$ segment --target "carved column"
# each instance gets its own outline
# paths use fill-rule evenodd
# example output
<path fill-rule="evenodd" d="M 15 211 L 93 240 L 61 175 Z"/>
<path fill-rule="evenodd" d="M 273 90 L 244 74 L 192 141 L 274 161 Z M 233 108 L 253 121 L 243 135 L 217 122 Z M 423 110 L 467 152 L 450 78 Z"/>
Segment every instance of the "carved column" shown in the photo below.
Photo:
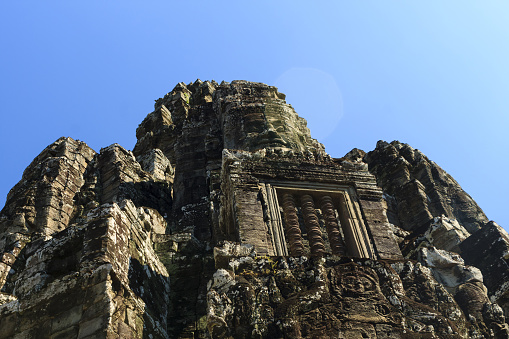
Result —
<path fill-rule="evenodd" d="M 346 255 L 345 245 L 343 241 L 337 220 L 334 209 L 334 207 L 331 196 L 325 195 L 320 200 L 321 209 L 323 216 L 326 228 L 328 235 L 331 248 L 333 254 L 344 256 Z"/>
<path fill-rule="evenodd" d="M 318 218 L 316 214 L 313 198 L 309 195 L 306 194 L 301 197 L 301 202 L 302 212 L 307 231 L 308 237 L 311 253 L 311 255 L 315 255 L 320 256 L 324 254 L 325 248 L 321 234 Z"/>
<path fill-rule="evenodd" d="M 293 256 L 300 256 L 304 255 L 304 247 L 302 242 L 302 238 L 297 214 L 295 201 L 293 195 L 286 192 L 283 196 L 283 208 L 285 220 L 286 228 L 286 235 L 288 239 L 290 246 L 290 254 Z"/>

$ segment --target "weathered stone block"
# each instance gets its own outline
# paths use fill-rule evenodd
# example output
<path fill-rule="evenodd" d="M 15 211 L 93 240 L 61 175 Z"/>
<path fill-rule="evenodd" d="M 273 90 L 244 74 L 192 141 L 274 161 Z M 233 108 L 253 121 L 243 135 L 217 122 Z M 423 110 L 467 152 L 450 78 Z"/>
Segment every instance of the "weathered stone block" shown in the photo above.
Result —
<path fill-rule="evenodd" d="M 82 339 L 95 334 L 96 337 L 101 337 L 105 334 L 107 330 L 108 320 L 108 316 L 100 316 L 90 320 L 79 323 L 79 328 L 78 339 Z"/>
<path fill-rule="evenodd" d="M 226 338 L 375 337 L 382 338 L 431 337 L 509 337 L 501 306 L 509 313 L 509 269 L 507 265 L 509 237 L 497 226 L 488 222 L 481 210 L 451 177 L 419 151 L 398 142 L 379 142 L 373 152 L 354 150 L 339 160 L 330 157 L 276 87 L 243 81 L 217 83 L 197 81 L 188 85 L 181 83 L 155 103 L 155 110 L 140 123 L 133 153 L 114 143 L 97 154 L 82 142 L 63 137 L 45 149 L 27 168 L 21 181 L 10 191 L 5 208 L 0 212 L 0 335 L 17 338 Z M 292 196 L 293 203 L 282 204 L 283 196 Z M 408 256 L 420 262 L 403 258 L 398 242 Z M 294 257 L 286 256 L 293 245 Z"/>
<path fill-rule="evenodd" d="M 16 331 L 18 324 L 19 318 L 17 314 L 11 314 L 9 315 L 0 315 L 0 338 L 6 338 L 13 337 Z"/>
<path fill-rule="evenodd" d="M 477 267 L 481 270 L 484 277 L 484 282 L 489 292 L 490 299 L 494 302 L 499 302 L 506 313 L 506 318 L 509 313 L 509 265 L 507 260 L 509 251 L 509 236 L 506 231 L 494 222 L 490 222 L 462 242 L 459 246 L 462 252 L 462 256 L 467 264 Z"/>
<path fill-rule="evenodd" d="M 52 319 L 51 324 L 51 332 L 54 333 L 59 332 L 65 329 L 74 327 L 81 320 L 83 312 L 83 305 L 78 305 L 61 313 L 59 316 Z"/>
<path fill-rule="evenodd" d="M 96 318 L 98 315 L 102 314 L 107 313 L 110 308 L 114 305 L 113 301 L 109 295 L 110 289 L 103 294 L 101 299 L 97 300 L 95 303 L 91 304 L 87 302 L 87 306 L 83 308 L 81 317 L 79 318 L 84 321 Z"/>
<path fill-rule="evenodd" d="M 78 326 L 73 326 L 56 333 L 53 333 L 50 337 L 50 339 L 60 339 L 75 338 L 78 336 L 79 328 Z"/>

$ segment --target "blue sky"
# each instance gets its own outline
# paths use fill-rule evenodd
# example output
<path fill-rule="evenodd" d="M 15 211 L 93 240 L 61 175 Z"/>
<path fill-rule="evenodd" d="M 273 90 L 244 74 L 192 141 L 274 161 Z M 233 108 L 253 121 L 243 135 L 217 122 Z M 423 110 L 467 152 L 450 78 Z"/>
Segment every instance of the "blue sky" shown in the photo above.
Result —
<path fill-rule="evenodd" d="M 299 114 L 307 119 L 313 136 L 323 143 L 332 156 L 340 157 L 355 147 L 368 151 L 374 148 L 378 140 L 398 140 L 420 150 L 452 175 L 478 203 L 489 218 L 508 228 L 509 183 L 506 174 L 509 163 L 509 44 L 509 3 L 504 1 L 316 1 L 213 1 L 91 1 L 4 1 L 0 6 L 0 100 L 1 104 L 0 143 L 0 205 L 4 206 L 6 193 L 20 180 L 23 171 L 46 146 L 63 135 L 82 140 L 97 151 L 116 142 L 128 149 L 134 148 L 136 127 L 153 108 L 153 101 L 168 92 L 180 81 L 245 79 L 278 86 Z"/>

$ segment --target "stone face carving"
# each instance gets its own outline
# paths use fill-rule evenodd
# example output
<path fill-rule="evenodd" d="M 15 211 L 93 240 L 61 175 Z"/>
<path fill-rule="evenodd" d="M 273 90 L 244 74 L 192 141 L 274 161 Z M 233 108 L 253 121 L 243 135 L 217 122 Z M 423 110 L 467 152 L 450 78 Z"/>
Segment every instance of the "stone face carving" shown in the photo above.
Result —
<path fill-rule="evenodd" d="M 244 333 L 254 333 L 261 337 L 298 337 L 304 338 L 321 336 L 350 338 L 358 336 L 404 338 L 410 334 L 417 337 L 472 337 L 477 335 L 503 337 L 503 328 L 486 315 L 476 320 L 467 320 L 458 304 L 432 277 L 425 267 L 415 266 L 409 261 L 401 261 L 391 264 L 383 261 L 357 260 L 353 263 L 339 260 L 307 260 L 292 258 L 255 259 L 247 260 L 243 257 L 231 258 L 236 268 L 234 280 L 217 288 L 211 286 L 209 295 L 222 295 L 222 299 L 210 300 L 215 313 L 209 317 L 211 324 L 221 324 L 221 332 L 216 332 L 217 337 L 237 337 Z M 496 305 L 480 307 L 487 315 L 493 308 L 493 320 L 497 317 Z M 472 302 L 469 306 L 472 314 L 480 315 L 479 304 Z M 217 319 L 218 309 L 226 311 Z M 247 319 L 241 323 L 236 319 Z"/>
<path fill-rule="evenodd" d="M 263 84 L 240 81 L 236 81 L 226 86 L 219 86 L 214 94 L 215 108 L 220 115 L 223 126 L 224 144 L 225 148 L 254 151 L 266 148 L 274 148 L 291 149 L 297 151 L 305 151 L 311 148 L 315 148 L 316 152 L 323 153 L 323 146 L 311 137 L 305 121 L 284 101 L 285 95 L 278 92 L 277 88 Z"/>
<path fill-rule="evenodd" d="M 351 269 L 342 270 L 341 275 L 341 280 L 340 285 L 343 291 L 343 295 L 352 297 L 363 296 L 369 296 L 373 294 L 380 293 L 378 278 L 376 274 L 369 269 L 365 270 L 356 270 L 357 266 L 351 266 L 350 265 Z"/>
<path fill-rule="evenodd" d="M 21 181 L 12 189 L 0 214 L 0 338 L 29 338 L 44 335 L 53 338 L 252 338 L 356 338 L 403 338 L 440 337 L 455 338 L 508 337 L 509 287 L 509 235 L 493 222 L 488 222 L 481 210 L 450 176 L 416 149 L 398 142 L 379 142 L 375 150 L 368 153 L 355 149 L 340 159 L 331 158 L 311 135 L 304 122 L 274 86 L 244 81 L 218 83 L 198 80 L 188 85 L 181 83 L 155 103 L 154 111 L 146 116 L 136 131 L 137 142 L 132 153 L 115 144 L 95 152 L 82 142 L 63 137 L 45 149 L 26 170 Z"/>

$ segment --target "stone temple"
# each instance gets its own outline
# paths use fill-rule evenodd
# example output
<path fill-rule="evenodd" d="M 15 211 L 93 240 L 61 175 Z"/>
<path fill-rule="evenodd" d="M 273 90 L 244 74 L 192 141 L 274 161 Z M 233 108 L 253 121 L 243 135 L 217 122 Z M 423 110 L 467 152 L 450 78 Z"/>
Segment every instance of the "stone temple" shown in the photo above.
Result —
<path fill-rule="evenodd" d="M 379 141 L 373 151 L 352 150 L 342 158 L 332 158 L 311 135 L 304 122 L 275 87 L 246 81 L 221 82 L 198 81 L 186 85 L 181 83 L 155 103 L 155 108 L 136 129 L 137 142 L 132 152 L 115 143 L 97 153 L 81 141 L 61 137 L 38 155 L 24 172 L 21 180 L 9 193 L 0 218 L 0 338 L 499 338 L 509 338 L 509 235 L 493 221 L 489 221 L 480 208 L 452 177 L 418 150 L 397 141 Z"/>

